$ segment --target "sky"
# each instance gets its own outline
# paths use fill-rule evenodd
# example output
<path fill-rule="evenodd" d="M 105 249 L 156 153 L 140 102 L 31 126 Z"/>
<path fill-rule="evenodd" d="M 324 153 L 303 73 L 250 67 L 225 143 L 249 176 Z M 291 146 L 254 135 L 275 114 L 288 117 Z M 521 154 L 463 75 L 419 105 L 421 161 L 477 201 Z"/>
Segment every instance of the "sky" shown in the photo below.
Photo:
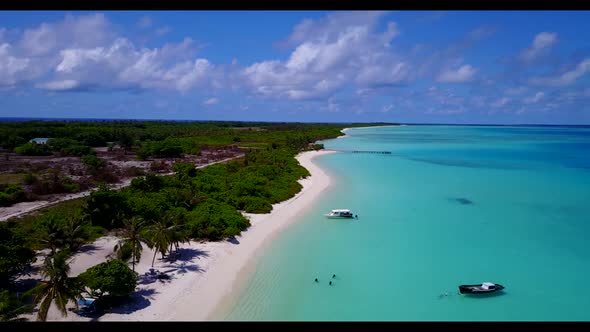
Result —
<path fill-rule="evenodd" d="M 590 124 L 590 11 L 182 11 L 112 11 L 98 12 L 76 11 L 0 11 L 0 117 L 145 119 L 329 122 L 462 123 L 492 124 Z"/>

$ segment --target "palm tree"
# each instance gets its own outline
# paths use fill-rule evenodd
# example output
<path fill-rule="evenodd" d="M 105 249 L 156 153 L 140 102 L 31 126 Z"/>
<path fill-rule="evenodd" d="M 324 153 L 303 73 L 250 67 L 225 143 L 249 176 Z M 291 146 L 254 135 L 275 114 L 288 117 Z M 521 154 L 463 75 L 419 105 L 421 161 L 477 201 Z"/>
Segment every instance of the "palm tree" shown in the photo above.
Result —
<path fill-rule="evenodd" d="M 169 227 L 170 231 L 170 248 L 169 252 L 172 252 L 172 246 L 174 245 L 176 251 L 178 251 L 180 243 L 189 243 L 190 238 L 185 229 L 185 221 L 181 218 L 173 216 L 170 216 L 168 220 L 171 227 Z"/>
<path fill-rule="evenodd" d="M 69 248 L 70 252 L 75 252 L 86 242 L 84 238 L 85 233 L 84 227 L 86 223 L 85 219 L 79 216 L 73 216 L 68 218 L 66 224 L 62 227 L 63 243 L 65 247 Z"/>
<path fill-rule="evenodd" d="M 142 242 L 148 242 L 144 236 L 143 231 L 145 227 L 145 222 L 140 216 L 135 216 L 125 221 L 125 228 L 123 232 L 123 237 L 119 243 L 114 247 L 114 251 L 116 252 L 119 259 L 125 260 L 125 254 L 130 253 L 132 260 L 132 269 L 134 270 L 136 262 L 139 262 L 143 248 Z"/>
<path fill-rule="evenodd" d="M 69 251 L 63 250 L 46 257 L 42 271 L 42 275 L 46 280 L 41 282 L 30 291 L 30 294 L 33 295 L 33 303 L 35 306 L 40 303 L 40 307 L 37 316 L 37 321 L 46 321 L 48 311 L 52 302 L 56 304 L 63 316 L 67 316 L 66 304 L 70 301 L 74 301 L 77 309 L 78 305 L 77 300 L 81 297 L 80 293 L 80 289 L 76 283 L 74 278 L 69 278 L 68 274 L 70 270 L 69 262 L 67 260 L 69 256 Z"/>
<path fill-rule="evenodd" d="M 50 214 L 45 222 L 42 233 L 40 236 L 40 241 L 47 247 L 51 249 L 51 255 L 54 255 L 58 248 L 62 248 L 64 245 L 64 238 L 63 229 L 61 226 L 57 216 L 54 214 Z"/>
<path fill-rule="evenodd" d="M 150 249 L 154 249 L 154 255 L 152 261 L 152 267 L 154 266 L 155 258 L 157 253 L 160 252 L 163 258 L 168 249 L 168 247 L 172 242 L 171 230 L 176 226 L 168 226 L 167 220 L 160 220 L 146 229 L 146 236 L 148 240 L 148 245 Z"/>

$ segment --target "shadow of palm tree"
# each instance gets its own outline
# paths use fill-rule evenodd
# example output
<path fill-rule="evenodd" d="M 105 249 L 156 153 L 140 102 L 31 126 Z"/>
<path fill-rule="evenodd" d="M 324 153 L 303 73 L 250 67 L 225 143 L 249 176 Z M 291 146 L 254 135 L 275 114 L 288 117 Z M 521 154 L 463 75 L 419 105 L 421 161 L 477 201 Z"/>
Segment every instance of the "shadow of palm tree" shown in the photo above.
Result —
<path fill-rule="evenodd" d="M 29 290 L 36 286 L 38 283 L 42 281 L 42 279 L 38 278 L 29 278 L 25 279 L 20 279 L 13 281 L 10 285 L 9 289 L 14 292 L 17 293 L 24 293 Z"/>
<path fill-rule="evenodd" d="M 169 262 L 175 262 L 179 261 L 184 262 L 190 261 L 195 258 L 206 257 L 210 256 L 209 255 L 208 251 L 192 248 L 179 248 L 175 255 L 171 255 L 166 257 L 165 260 Z"/>
<path fill-rule="evenodd" d="M 177 273 L 182 274 L 189 272 L 197 272 L 201 273 L 205 271 L 205 270 L 200 267 L 196 264 L 192 264 L 188 265 L 184 263 L 181 263 L 177 269 Z"/>
<path fill-rule="evenodd" d="M 236 245 L 239 244 L 240 244 L 240 243 L 235 236 L 232 236 L 228 238 L 227 241 L 231 243 Z"/>
<path fill-rule="evenodd" d="M 98 247 L 93 244 L 88 244 L 81 246 L 78 250 L 79 253 L 90 253 L 99 249 Z"/>

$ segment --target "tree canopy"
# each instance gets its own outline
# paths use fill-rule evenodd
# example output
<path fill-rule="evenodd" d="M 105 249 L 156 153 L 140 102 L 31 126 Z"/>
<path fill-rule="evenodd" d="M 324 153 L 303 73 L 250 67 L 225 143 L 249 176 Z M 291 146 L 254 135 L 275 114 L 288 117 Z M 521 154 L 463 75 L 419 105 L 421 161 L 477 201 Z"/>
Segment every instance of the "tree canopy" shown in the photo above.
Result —
<path fill-rule="evenodd" d="M 104 295 L 123 296 L 128 295 L 134 291 L 137 284 L 137 275 L 128 267 L 126 263 L 118 259 L 114 259 L 101 263 L 90 268 L 78 276 L 78 282 L 84 287 L 88 288 L 91 295 L 99 297 Z"/>
<path fill-rule="evenodd" d="M 16 274 L 24 270 L 35 261 L 35 253 L 27 244 L 25 236 L 21 229 L 14 227 L 14 223 L 2 222 L 0 225 L 0 286 L 5 284 Z"/>

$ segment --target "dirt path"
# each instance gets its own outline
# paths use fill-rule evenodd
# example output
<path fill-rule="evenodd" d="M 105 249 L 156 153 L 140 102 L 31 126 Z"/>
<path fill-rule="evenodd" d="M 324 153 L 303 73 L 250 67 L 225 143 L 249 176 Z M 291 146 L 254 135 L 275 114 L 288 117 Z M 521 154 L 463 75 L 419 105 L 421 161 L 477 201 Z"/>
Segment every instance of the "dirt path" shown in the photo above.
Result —
<path fill-rule="evenodd" d="M 95 189 L 72 194 L 67 194 L 53 201 L 43 201 L 23 202 L 12 205 L 12 206 L 0 208 L 0 221 L 5 221 L 11 218 L 16 217 L 44 208 L 69 200 L 87 196 Z M 246 154 L 241 154 L 234 157 L 228 158 L 197 167 L 195 168 L 200 169 L 214 164 L 223 163 L 235 159 L 242 158 Z M 119 183 L 112 185 L 111 189 L 117 190 L 129 186 L 133 178 L 129 178 Z M 161 176 L 173 175 L 174 171 L 173 173 L 157 174 Z"/>

